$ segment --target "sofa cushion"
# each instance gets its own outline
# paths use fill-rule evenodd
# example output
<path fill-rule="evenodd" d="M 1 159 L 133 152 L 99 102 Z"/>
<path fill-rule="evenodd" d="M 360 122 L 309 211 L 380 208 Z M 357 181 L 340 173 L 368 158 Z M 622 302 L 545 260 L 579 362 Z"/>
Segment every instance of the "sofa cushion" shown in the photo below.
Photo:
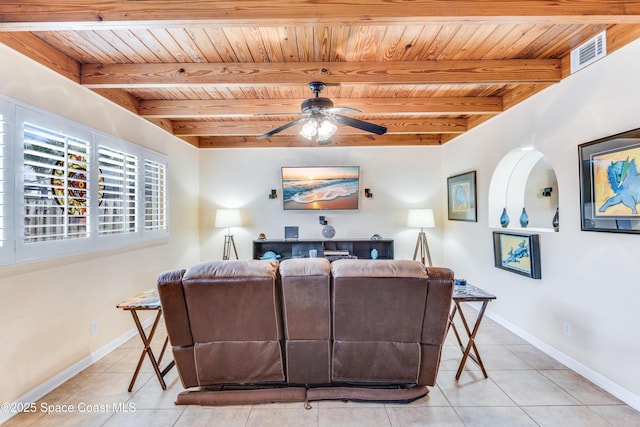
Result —
<path fill-rule="evenodd" d="M 335 340 L 333 346 L 332 369 L 332 381 L 337 382 L 368 383 L 390 383 L 394 384 L 407 383 L 414 384 L 418 382 L 420 363 L 420 348 L 418 343 L 409 343 L 385 341 L 343 341 Z"/>
<path fill-rule="evenodd" d="M 193 265 L 186 270 L 182 279 L 185 280 L 191 280 L 217 278 L 248 277 L 268 277 L 275 278 L 280 263 L 276 260 L 228 260 L 222 261 L 205 262 Z"/>
<path fill-rule="evenodd" d="M 280 343 L 276 341 L 228 341 L 224 342 L 215 342 L 199 343 L 195 345 L 195 362 L 199 384 L 203 386 L 217 384 L 246 384 L 270 382 L 282 382 L 285 378 Z"/>

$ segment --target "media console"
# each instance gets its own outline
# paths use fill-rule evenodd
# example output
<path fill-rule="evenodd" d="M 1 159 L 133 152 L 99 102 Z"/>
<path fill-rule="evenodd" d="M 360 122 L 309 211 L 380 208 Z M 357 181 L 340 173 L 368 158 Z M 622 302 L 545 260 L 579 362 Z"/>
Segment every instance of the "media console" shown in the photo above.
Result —
<path fill-rule="evenodd" d="M 309 251 L 315 250 L 319 258 L 325 256 L 329 258 L 350 257 L 356 257 L 360 259 L 371 259 L 372 250 L 375 249 L 378 253 L 378 259 L 394 259 L 394 241 L 391 239 L 381 239 L 377 240 L 367 239 L 333 239 L 329 240 L 319 239 L 295 239 L 287 240 L 282 239 L 278 240 L 253 240 L 253 259 L 260 259 L 266 252 L 271 251 L 281 256 L 280 260 L 290 258 L 310 257 Z"/>

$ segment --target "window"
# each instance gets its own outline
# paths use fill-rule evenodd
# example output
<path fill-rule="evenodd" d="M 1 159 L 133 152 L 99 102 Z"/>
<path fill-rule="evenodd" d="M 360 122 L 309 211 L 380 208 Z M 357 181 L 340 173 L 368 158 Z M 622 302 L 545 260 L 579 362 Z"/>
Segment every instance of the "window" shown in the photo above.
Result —
<path fill-rule="evenodd" d="M 166 164 L 155 161 L 145 158 L 144 173 L 145 220 L 144 225 L 146 231 L 167 230 L 167 218 L 166 214 L 167 206 L 166 193 L 167 195 L 166 182 Z"/>
<path fill-rule="evenodd" d="M 90 152 L 90 142 L 26 122 L 23 127 L 24 154 L 23 159 L 24 234 L 23 238 L 25 243 L 55 240 L 88 238 L 90 234 L 90 220 L 89 211 L 91 200 L 89 196 Z"/>
<path fill-rule="evenodd" d="M 21 104 L 0 96 L 0 265 L 26 261 L 44 259 L 119 247 L 168 237 L 167 198 L 167 161 L 165 156 L 136 145 L 96 131 L 63 118 Z"/>
<path fill-rule="evenodd" d="M 100 235 L 134 233 L 138 231 L 137 223 L 138 209 L 138 157 L 106 147 L 100 146 L 98 150 L 99 170 L 98 194 L 99 200 L 98 231 Z"/>
<path fill-rule="evenodd" d="M 4 264 L 13 260 L 12 230 L 10 226 L 11 222 L 11 214 L 8 201 L 9 197 L 9 192 L 12 187 L 9 178 L 11 174 L 9 170 L 10 166 L 8 160 L 9 156 L 8 141 L 10 140 L 11 118 L 11 105 L 0 100 L 0 264 Z"/>

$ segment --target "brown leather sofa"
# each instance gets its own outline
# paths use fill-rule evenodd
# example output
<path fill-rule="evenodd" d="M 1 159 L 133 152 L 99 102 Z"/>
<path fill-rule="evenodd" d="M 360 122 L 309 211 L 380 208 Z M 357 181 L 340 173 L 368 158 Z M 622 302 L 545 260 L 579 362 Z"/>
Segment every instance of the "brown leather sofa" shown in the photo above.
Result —
<path fill-rule="evenodd" d="M 453 285 L 453 272 L 447 268 L 425 267 L 418 262 L 405 260 L 340 260 L 329 263 L 325 258 L 306 258 L 281 261 L 265 260 L 215 261 L 161 274 L 158 279 L 158 289 L 176 364 L 183 386 L 189 390 L 179 394 L 176 403 L 218 405 L 322 400 L 326 399 L 396 401 L 408 402 L 424 396 L 435 382 L 446 332 Z"/>

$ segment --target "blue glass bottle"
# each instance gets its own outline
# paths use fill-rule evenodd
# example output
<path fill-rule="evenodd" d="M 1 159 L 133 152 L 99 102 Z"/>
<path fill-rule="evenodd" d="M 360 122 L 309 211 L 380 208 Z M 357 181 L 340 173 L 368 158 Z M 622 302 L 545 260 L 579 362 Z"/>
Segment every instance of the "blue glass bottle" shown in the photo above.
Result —
<path fill-rule="evenodd" d="M 519 221 L 522 228 L 526 228 L 529 222 L 528 214 L 527 213 L 525 208 L 523 207 L 521 215 Z"/>
<path fill-rule="evenodd" d="M 559 207 L 557 207 L 556 210 L 555 214 L 553 217 L 552 221 L 552 225 L 554 229 L 555 233 L 559 231 Z"/>
<path fill-rule="evenodd" d="M 502 213 L 500 217 L 500 223 L 503 228 L 505 228 L 508 226 L 509 222 L 509 217 L 506 211 L 506 208 L 504 208 Z"/>

